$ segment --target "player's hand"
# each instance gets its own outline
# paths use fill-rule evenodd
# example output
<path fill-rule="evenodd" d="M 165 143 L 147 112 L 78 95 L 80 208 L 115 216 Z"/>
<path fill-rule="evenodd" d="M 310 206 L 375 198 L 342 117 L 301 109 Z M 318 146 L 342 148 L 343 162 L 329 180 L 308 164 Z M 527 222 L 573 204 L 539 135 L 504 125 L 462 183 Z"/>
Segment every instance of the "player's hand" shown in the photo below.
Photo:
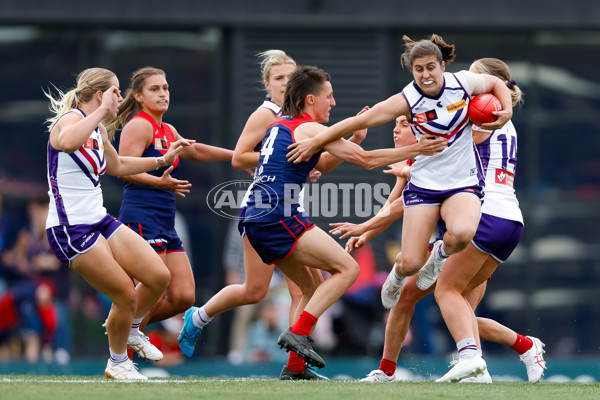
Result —
<path fill-rule="evenodd" d="M 481 124 L 481 128 L 492 131 L 492 130 L 496 130 L 501 128 L 512 118 L 513 112 L 512 108 L 509 109 L 491 112 L 498 118 L 494 122 L 486 123 Z"/>
<path fill-rule="evenodd" d="M 308 138 L 292 144 L 288 146 L 288 150 L 291 150 L 287 154 L 288 162 L 292 162 L 296 164 L 300 162 L 307 161 L 316 153 L 319 149 L 315 142 L 314 138 Z"/>
<path fill-rule="evenodd" d="M 180 180 L 176 179 L 171 176 L 171 172 L 172 172 L 174 168 L 172 165 L 166 169 L 161 177 L 161 183 L 160 187 L 164 189 L 169 190 L 173 192 L 177 195 L 181 197 L 186 197 L 186 194 L 190 192 L 189 188 L 193 185 L 189 181 L 185 180 Z"/>
<path fill-rule="evenodd" d="M 184 147 L 192 145 L 196 140 L 184 139 L 179 139 L 171 144 L 167 152 L 164 156 L 167 165 L 170 165 L 174 163 L 177 157 Z"/>
<path fill-rule="evenodd" d="M 313 183 L 318 181 L 322 175 L 323 174 L 319 171 L 315 169 L 312 169 L 309 174 L 309 178 L 310 182 L 314 182 Z"/>
<path fill-rule="evenodd" d="M 430 135 L 423 135 L 420 140 L 417 144 L 417 149 L 420 154 L 429 155 L 429 156 L 437 154 L 443 151 L 447 147 L 448 143 L 447 139 Z"/>
<path fill-rule="evenodd" d="M 391 169 L 385 170 L 384 169 L 383 173 L 393 175 L 397 177 L 407 179 L 405 180 L 410 180 L 410 166 L 407 165 L 403 162 L 399 162 L 401 163 L 397 163 L 387 166 Z"/>
<path fill-rule="evenodd" d="M 343 239 L 350 236 L 361 235 L 364 233 L 364 228 L 362 224 L 344 223 L 330 223 L 329 226 L 334 227 L 328 231 L 329 233 L 335 236 L 339 236 L 339 239 Z"/>
<path fill-rule="evenodd" d="M 117 117 L 118 111 L 119 106 L 123 100 L 120 93 L 120 89 L 115 86 L 111 86 L 109 89 L 102 93 L 102 100 L 101 105 L 106 111 L 105 115 L 105 119 L 113 119 Z"/>
<path fill-rule="evenodd" d="M 355 250 L 357 250 L 363 247 L 367 242 L 367 240 L 362 236 L 358 237 L 354 236 L 350 238 L 349 238 L 345 246 L 345 250 L 350 254 Z"/>

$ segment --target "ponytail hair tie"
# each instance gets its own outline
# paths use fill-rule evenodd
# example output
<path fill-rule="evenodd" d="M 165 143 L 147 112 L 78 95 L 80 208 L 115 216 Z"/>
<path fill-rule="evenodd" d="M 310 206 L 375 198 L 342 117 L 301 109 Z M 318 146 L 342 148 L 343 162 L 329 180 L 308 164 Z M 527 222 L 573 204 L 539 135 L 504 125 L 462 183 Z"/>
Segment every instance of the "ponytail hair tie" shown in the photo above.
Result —
<path fill-rule="evenodd" d="M 516 85 L 516 81 L 513 79 L 511 79 L 511 80 L 507 82 L 506 86 L 510 89 L 511 89 Z"/>

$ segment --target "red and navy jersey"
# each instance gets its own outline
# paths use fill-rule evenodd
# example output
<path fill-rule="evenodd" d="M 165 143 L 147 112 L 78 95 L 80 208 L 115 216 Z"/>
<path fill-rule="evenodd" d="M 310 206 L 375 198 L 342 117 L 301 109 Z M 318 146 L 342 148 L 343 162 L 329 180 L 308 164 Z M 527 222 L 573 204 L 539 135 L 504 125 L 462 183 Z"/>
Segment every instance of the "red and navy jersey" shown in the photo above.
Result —
<path fill-rule="evenodd" d="M 263 140 L 259 162 L 252 187 L 252 192 L 248 200 L 245 218 L 245 223 L 260 222 L 268 222 L 277 221 L 295 214 L 300 206 L 300 193 L 309 174 L 319 160 L 319 154 L 314 155 L 309 161 L 296 164 L 287 161 L 288 146 L 295 143 L 294 131 L 300 124 L 314 121 L 307 113 L 302 116 L 293 118 L 284 116 L 273 122 L 269 127 Z"/>
<path fill-rule="evenodd" d="M 123 199 L 119 215 L 119 221 L 126 223 L 140 223 L 169 231 L 174 229 L 175 207 L 175 192 L 155 187 L 139 185 L 128 182 L 124 185 Z M 133 118 L 142 118 L 152 123 L 153 133 L 151 144 L 142 152 L 142 157 L 159 157 L 164 155 L 175 140 L 174 134 L 169 125 L 164 123 L 159 126 L 155 120 L 148 114 L 142 111 Z M 155 176 L 161 176 L 168 167 L 168 166 L 147 172 Z M 179 158 L 173 163 L 173 170 L 170 176 L 177 177 Z"/>

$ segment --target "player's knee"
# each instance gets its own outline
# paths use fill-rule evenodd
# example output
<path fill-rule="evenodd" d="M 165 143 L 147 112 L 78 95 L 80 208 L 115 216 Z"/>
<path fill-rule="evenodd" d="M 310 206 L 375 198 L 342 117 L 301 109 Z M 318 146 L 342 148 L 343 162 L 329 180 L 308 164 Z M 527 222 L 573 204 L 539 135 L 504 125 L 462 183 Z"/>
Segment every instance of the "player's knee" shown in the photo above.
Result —
<path fill-rule="evenodd" d="M 476 228 L 471 229 L 471 228 L 465 226 L 454 230 L 453 232 L 448 232 L 447 238 L 445 238 L 445 242 L 447 241 L 450 246 L 449 247 L 453 249 L 453 253 L 461 251 L 468 245 L 473 238 L 476 232 Z"/>
<path fill-rule="evenodd" d="M 165 291 L 169 284 L 171 278 L 169 270 L 165 267 L 166 268 L 160 268 L 149 280 L 148 285 L 154 290 L 161 293 Z"/>
<path fill-rule="evenodd" d="M 268 290 L 267 284 L 262 286 L 258 286 L 251 288 L 247 286 L 244 296 L 244 304 L 256 304 L 260 302 L 267 294 Z"/>
<path fill-rule="evenodd" d="M 418 272 L 424 264 L 425 260 L 418 258 L 406 256 L 404 254 L 400 258 L 401 261 L 400 266 L 401 274 L 405 276 L 411 276 Z"/>
<path fill-rule="evenodd" d="M 436 300 L 437 303 L 443 302 L 445 297 L 449 294 L 448 288 L 446 288 L 442 283 L 441 285 L 439 281 L 434 291 L 434 296 Z"/>
<path fill-rule="evenodd" d="M 183 312 L 193 306 L 195 302 L 195 293 L 187 291 L 180 291 L 180 292 L 171 296 L 171 302 L 174 308 L 179 312 Z"/>
<path fill-rule="evenodd" d="M 354 283 L 358 277 L 360 272 L 360 268 L 357 262 L 353 260 L 353 262 L 348 264 L 346 267 L 346 275 L 347 273 L 349 279 Z"/>
<path fill-rule="evenodd" d="M 129 313 L 134 314 L 137 308 L 138 300 L 137 293 L 134 287 L 132 286 L 126 289 L 120 290 L 118 296 L 114 296 L 114 298 L 111 298 L 115 306 L 124 311 Z"/>

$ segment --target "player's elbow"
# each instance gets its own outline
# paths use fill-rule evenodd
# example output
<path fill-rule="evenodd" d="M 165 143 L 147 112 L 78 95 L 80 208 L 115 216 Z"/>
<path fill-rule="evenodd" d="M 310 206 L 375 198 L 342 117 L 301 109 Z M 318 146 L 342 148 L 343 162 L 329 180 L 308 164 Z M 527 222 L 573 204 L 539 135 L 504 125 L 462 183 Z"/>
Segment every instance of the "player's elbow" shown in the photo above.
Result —
<path fill-rule="evenodd" d="M 232 167 L 236 170 L 241 170 L 254 167 L 256 165 L 249 165 L 238 158 L 234 157 L 232 157 L 231 162 Z"/>
<path fill-rule="evenodd" d="M 58 143 L 58 149 L 66 153 L 72 153 L 76 151 L 81 147 L 81 143 L 65 138 L 59 138 Z"/>

